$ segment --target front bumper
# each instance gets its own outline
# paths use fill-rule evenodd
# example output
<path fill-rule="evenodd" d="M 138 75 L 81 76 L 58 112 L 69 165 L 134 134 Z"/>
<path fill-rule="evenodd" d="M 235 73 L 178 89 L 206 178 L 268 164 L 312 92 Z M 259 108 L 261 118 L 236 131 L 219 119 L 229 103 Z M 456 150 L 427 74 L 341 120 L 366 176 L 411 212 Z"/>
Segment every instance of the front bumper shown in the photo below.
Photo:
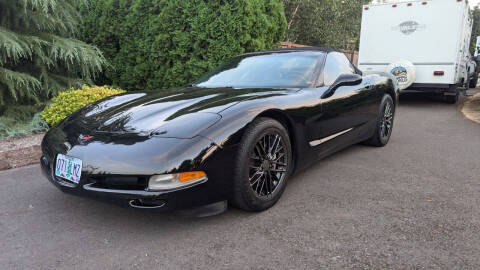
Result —
<path fill-rule="evenodd" d="M 54 175 L 54 160 L 49 160 L 44 155 L 40 161 L 43 174 L 49 181 L 63 192 L 74 195 L 91 198 L 97 200 L 115 204 L 120 206 L 159 212 L 187 209 L 210 204 L 227 199 L 221 193 L 212 188 L 207 178 L 193 185 L 174 190 L 160 191 L 152 191 L 133 189 L 125 189 L 105 188 L 98 184 L 95 179 L 87 175 L 83 175 L 78 184 L 62 179 Z"/>
<path fill-rule="evenodd" d="M 159 211 L 180 210 L 207 205 L 221 201 L 228 200 L 231 193 L 231 177 L 224 172 L 233 170 L 232 161 L 236 147 L 220 148 L 210 140 L 201 136 L 197 136 L 191 139 L 165 138 L 142 136 L 135 134 L 109 134 L 93 133 L 71 127 L 66 129 L 61 124 L 50 129 L 43 139 L 41 165 L 43 173 L 48 180 L 58 188 L 67 193 L 115 203 L 127 207 L 144 208 Z M 147 191 L 145 184 L 151 175 L 179 173 L 189 171 L 204 171 L 209 179 L 203 182 L 177 190 L 154 192 Z M 83 163 L 80 182 L 76 184 L 59 178 L 54 175 L 55 162 L 58 154 L 63 154 L 81 159 Z M 104 178 L 111 177 L 135 177 L 142 178 L 142 185 L 132 186 L 105 185 Z M 87 141 L 79 141 L 79 134 L 91 134 L 94 138 Z"/>

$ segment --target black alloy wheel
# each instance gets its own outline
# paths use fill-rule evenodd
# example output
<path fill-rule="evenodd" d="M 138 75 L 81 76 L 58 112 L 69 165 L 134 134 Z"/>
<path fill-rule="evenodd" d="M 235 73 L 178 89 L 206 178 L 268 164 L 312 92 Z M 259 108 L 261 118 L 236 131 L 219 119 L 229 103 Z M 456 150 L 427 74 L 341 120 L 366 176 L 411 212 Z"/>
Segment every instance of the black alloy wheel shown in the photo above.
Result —
<path fill-rule="evenodd" d="M 391 135 L 393 127 L 393 103 L 387 102 L 386 102 L 384 107 L 383 114 L 380 124 L 380 136 L 381 136 L 383 140 L 388 140 Z"/>
<path fill-rule="evenodd" d="M 392 134 L 394 122 L 395 112 L 395 104 L 391 96 L 387 94 L 385 94 L 380 104 L 378 117 L 376 126 L 372 137 L 365 142 L 365 144 L 378 147 L 382 147 L 388 144 L 389 141 Z"/>
<path fill-rule="evenodd" d="M 232 202 L 237 207 L 247 211 L 262 211 L 268 209 L 276 203 L 284 192 L 289 176 L 292 170 L 292 151 L 288 132 L 284 126 L 274 119 L 262 117 L 255 120 L 248 126 L 241 140 L 236 158 L 233 187 Z"/>
<path fill-rule="evenodd" d="M 257 196 L 262 197 L 268 196 L 275 192 L 277 188 L 284 179 L 287 173 L 287 169 L 288 163 L 285 144 L 280 134 L 275 131 L 271 131 L 258 140 L 253 150 L 253 152 L 250 156 L 250 167 L 249 176 L 250 186 Z"/>

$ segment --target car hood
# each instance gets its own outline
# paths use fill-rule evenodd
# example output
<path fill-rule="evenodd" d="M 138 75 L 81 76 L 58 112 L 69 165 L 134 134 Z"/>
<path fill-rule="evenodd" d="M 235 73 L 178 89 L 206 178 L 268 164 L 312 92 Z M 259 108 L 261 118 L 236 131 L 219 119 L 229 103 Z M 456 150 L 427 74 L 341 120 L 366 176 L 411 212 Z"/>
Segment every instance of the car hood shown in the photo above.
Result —
<path fill-rule="evenodd" d="M 85 127 L 88 131 L 122 133 L 146 133 L 157 136 L 164 137 L 189 138 L 193 137 L 204 129 L 209 127 L 221 119 L 220 112 L 242 101 L 257 96 L 271 94 L 274 89 L 254 89 L 204 88 L 188 87 L 188 88 L 147 92 L 137 92 L 111 97 L 90 105 L 73 115 L 70 120 Z"/>

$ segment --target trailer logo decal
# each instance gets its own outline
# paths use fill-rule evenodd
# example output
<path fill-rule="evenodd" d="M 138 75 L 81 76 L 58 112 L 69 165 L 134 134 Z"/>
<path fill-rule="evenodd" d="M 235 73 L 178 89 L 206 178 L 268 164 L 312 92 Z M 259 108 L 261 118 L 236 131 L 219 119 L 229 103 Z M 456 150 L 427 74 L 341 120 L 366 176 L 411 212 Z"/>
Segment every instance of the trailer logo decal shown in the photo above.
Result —
<path fill-rule="evenodd" d="M 418 30 L 422 30 L 426 28 L 426 25 L 422 25 L 417 22 L 413 21 L 406 21 L 397 26 L 392 27 L 392 30 L 397 31 L 399 31 L 406 35 L 409 35 L 417 31 Z"/>
<path fill-rule="evenodd" d="M 393 68 L 391 72 L 396 78 L 399 84 L 400 83 L 406 83 L 408 80 L 407 73 L 408 73 L 406 68 L 401 66 L 400 66 Z"/>

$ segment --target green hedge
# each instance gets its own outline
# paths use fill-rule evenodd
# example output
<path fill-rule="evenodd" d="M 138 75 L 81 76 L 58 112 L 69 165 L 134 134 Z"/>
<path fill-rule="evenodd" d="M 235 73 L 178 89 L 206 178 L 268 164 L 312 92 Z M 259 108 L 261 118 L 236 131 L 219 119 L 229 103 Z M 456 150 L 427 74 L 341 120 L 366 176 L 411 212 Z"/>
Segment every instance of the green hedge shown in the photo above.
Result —
<path fill-rule="evenodd" d="M 103 80 L 97 83 L 110 83 L 129 90 L 166 88 L 190 83 L 224 59 L 245 52 L 274 48 L 283 37 L 286 27 L 286 21 L 283 7 L 279 0 L 222 0 L 218 1 L 204 0 L 93 0 L 83 9 L 84 19 L 82 30 L 82 39 L 99 47 L 112 65 L 105 72 Z"/>

